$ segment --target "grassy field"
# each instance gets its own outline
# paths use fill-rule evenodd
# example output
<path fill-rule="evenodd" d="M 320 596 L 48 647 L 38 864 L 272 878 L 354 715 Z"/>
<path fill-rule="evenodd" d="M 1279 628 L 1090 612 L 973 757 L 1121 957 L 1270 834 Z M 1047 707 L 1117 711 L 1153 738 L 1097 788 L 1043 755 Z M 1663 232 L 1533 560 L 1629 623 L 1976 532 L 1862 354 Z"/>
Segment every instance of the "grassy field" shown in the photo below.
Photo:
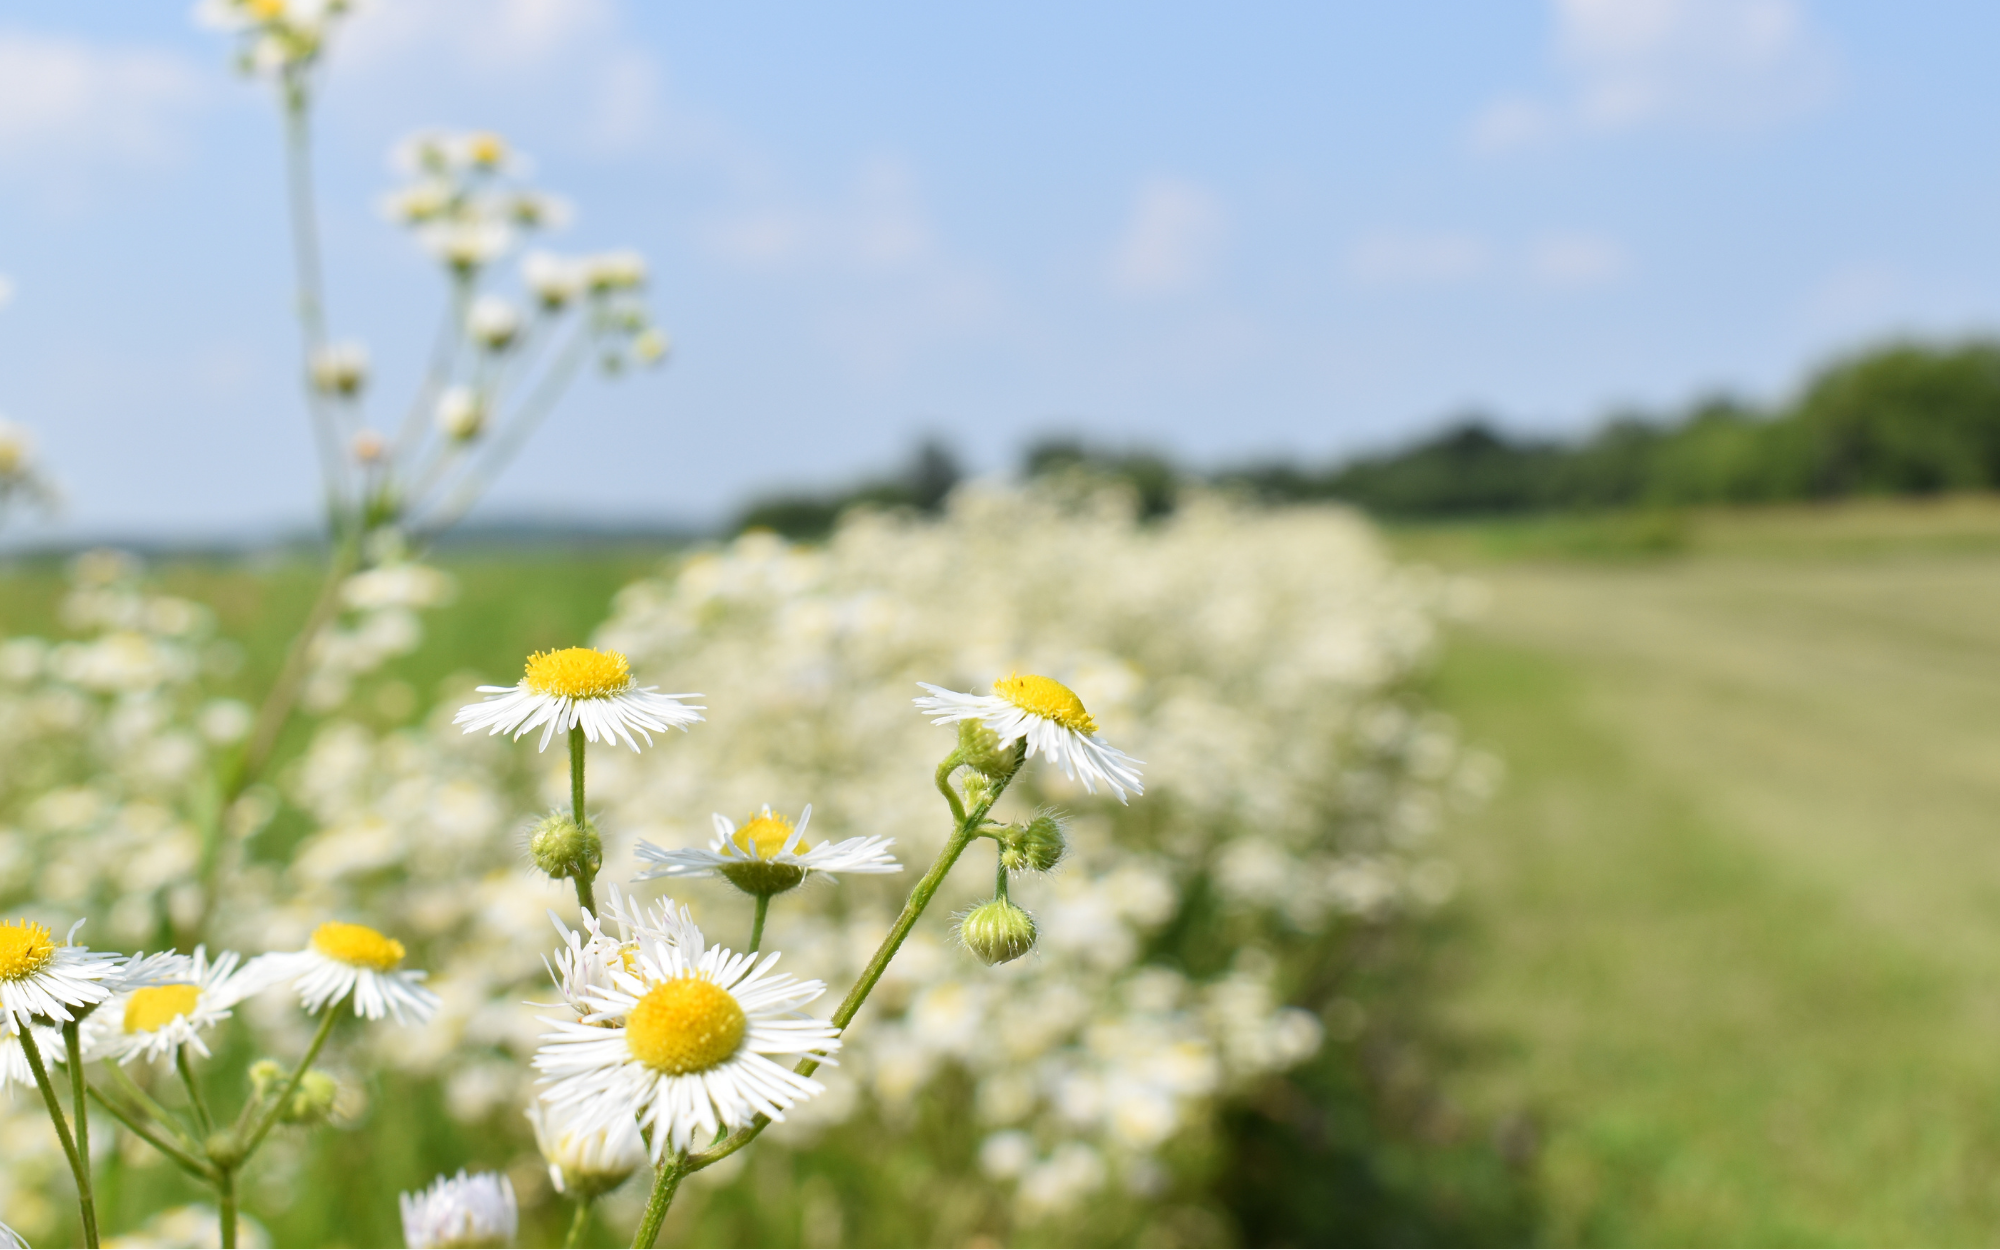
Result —
<path fill-rule="evenodd" d="M 1467 877 L 1433 1009 L 1470 1057 L 1446 1078 L 1453 1097 L 1488 1118 L 1526 1113 L 1540 1140 L 1535 1170 L 1543 1238 L 1556 1243 L 1990 1243 L 2000 1232 L 2000 504 L 1959 503 L 1441 529 L 1400 535 L 1405 551 L 1479 576 L 1492 591 L 1484 618 L 1457 631 L 1436 681 L 1437 698 L 1511 767 L 1503 794 L 1453 835 Z"/>

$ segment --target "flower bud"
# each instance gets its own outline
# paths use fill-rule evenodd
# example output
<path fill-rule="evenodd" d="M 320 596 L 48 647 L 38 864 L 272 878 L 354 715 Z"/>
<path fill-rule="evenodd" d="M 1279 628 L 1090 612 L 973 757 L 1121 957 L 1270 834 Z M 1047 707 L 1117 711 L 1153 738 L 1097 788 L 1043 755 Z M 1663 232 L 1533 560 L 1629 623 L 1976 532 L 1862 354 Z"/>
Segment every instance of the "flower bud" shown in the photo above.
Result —
<path fill-rule="evenodd" d="M 537 867 L 552 879 L 576 878 L 589 879 L 595 876 L 602 864 L 602 845 L 594 825 L 586 821 L 580 828 L 569 813 L 553 812 L 534 827 L 529 836 L 529 851 Z"/>
<path fill-rule="evenodd" d="M 1005 899 L 994 899 L 973 908 L 959 920 L 959 937 L 965 947 L 989 966 L 1009 962 L 1020 957 L 1033 948 L 1036 940 L 1036 924 L 1027 912 Z"/>
<path fill-rule="evenodd" d="M 471 387 L 455 385 L 446 389 L 439 397 L 434 414 L 437 427 L 448 438 L 462 442 L 476 437 L 484 426 L 486 415 L 486 404 L 483 396 Z"/>
<path fill-rule="evenodd" d="M 330 1074 L 320 1069 L 310 1069 L 304 1075 L 288 1103 L 280 1110 L 279 1121 L 289 1124 L 308 1126 L 324 1122 L 332 1113 L 339 1093 L 338 1081 Z"/>
<path fill-rule="evenodd" d="M 1026 825 L 1009 826 L 1002 832 L 1000 858 L 1002 865 L 1010 871 L 1048 872 L 1058 864 L 1066 852 L 1067 844 L 1061 821 L 1052 813 L 1043 812 Z"/>
<path fill-rule="evenodd" d="M 1003 743 L 995 731 L 976 720 L 966 720 L 959 723 L 959 754 L 962 762 L 979 774 L 995 780 L 1011 776 L 1016 764 L 1016 755 L 1011 742 Z"/>

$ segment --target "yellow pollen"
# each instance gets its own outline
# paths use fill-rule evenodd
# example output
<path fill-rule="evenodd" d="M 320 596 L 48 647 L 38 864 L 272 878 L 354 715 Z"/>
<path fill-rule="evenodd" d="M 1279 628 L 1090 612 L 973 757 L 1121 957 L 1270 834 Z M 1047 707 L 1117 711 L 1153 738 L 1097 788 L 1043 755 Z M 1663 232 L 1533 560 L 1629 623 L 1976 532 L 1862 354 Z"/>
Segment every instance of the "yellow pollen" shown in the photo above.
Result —
<path fill-rule="evenodd" d="M 351 966 L 387 971 L 396 967 L 407 953 L 401 943 L 365 926 L 333 921 L 319 925 L 312 937 L 312 945 L 327 957 Z"/>
<path fill-rule="evenodd" d="M 763 812 L 738 829 L 732 840 L 740 850 L 762 859 L 771 859 L 781 851 L 794 829 L 794 823 L 785 817 L 774 813 L 767 807 Z M 798 845 L 793 848 L 795 854 L 803 854 L 810 848 L 802 838 Z"/>
<path fill-rule="evenodd" d="M 607 697 L 627 690 L 631 684 L 629 661 L 623 653 L 602 652 L 589 648 L 572 648 L 533 654 L 526 663 L 523 682 L 534 693 L 578 699 Z"/>
<path fill-rule="evenodd" d="M 993 688 L 995 694 L 1027 712 L 1055 722 L 1067 729 L 1088 735 L 1096 733 L 1098 726 L 1076 694 L 1067 687 L 1045 676 L 1015 674 L 995 682 Z"/>
<path fill-rule="evenodd" d="M 28 921 L 0 922 L 0 980 L 22 980 L 39 971 L 53 959 L 56 949 L 48 926 Z"/>
<path fill-rule="evenodd" d="M 658 1072 L 674 1076 L 711 1070 L 733 1056 L 747 1031 L 747 1017 L 733 996 L 712 981 L 691 974 L 655 985 L 626 1016 L 626 1042 L 633 1057 Z"/>
<path fill-rule="evenodd" d="M 200 988 L 192 984 L 174 984 L 138 989 L 129 997 L 124 1015 L 123 1028 L 126 1033 L 152 1032 L 194 1011 L 199 1002 Z"/>

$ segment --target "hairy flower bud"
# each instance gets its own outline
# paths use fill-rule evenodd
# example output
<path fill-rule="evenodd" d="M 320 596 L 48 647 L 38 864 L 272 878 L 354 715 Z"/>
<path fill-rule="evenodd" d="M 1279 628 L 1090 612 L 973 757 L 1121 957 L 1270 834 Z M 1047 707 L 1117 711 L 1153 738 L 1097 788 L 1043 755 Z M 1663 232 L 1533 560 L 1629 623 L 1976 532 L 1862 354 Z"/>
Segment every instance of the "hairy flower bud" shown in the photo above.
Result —
<path fill-rule="evenodd" d="M 1012 825 L 1002 831 L 1000 856 L 1001 864 L 1010 871 L 1046 872 L 1054 868 L 1066 853 L 1067 845 L 1062 823 L 1053 813 L 1043 812 L 1026 825 Z"/>
<path fill-rule="evenodd" d="M 542 819 L 529 834 L 529 851 L 537 867 L 551 879 L 577 878 L 586 880 L 594 877 L 602 864 L 602 847 L 598 833 L 588 820 L 580 828 L 571 815 L 557 811 Z"/>
<path fill-rule="evenodd" d="M 1009 962 L 1027 953 L 1036 943 L 1036 925 L 1030 914 L 1006 899 L 994 899 L 973 908 L 959 920 L 959 937 L 965 947 L 989 966 Z"/>
<path fill-rule="evenodd" d="M 303 1076 L 287 1105 L 280 1110 L 280 1122 L 297 1125 L 312 1125 L 324 1122 L 332 1114 L 339 1092 L 338 1082 L 330 1073 L 317 1069 L 310 1069 Z"/>
<path fill-rule="evenodd" d="M 959 723 L 959 753 L 961 761 L 975 772 L 991 779 L 1010 777 L 1016 766 L 1016 755 L 1011 743 L 1003 743 L 995 732 L 977 720 L 966 720 Z"/>

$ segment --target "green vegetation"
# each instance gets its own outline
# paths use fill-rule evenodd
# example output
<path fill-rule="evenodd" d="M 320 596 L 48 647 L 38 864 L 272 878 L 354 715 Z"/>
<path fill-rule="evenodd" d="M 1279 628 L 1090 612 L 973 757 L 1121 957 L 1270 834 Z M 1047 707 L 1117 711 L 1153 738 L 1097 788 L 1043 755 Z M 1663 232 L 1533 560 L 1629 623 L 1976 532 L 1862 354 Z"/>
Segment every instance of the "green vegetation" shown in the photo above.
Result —
<path fill-rule="evenodd" d="M 1434 691 L 1470 734 L 1505 754 L 1511 777 L 1491 807 L 1454 825 L 1451 851 L 1466 873 L 1456 920 L 1434 949 L 1432 1021 L 1460 1047 L 1444 1089 L 1475 1116 L 1535 1125 L 1539 1239 L 1559 1243 L 1959 1244 L 1991 1241 L 2000 1219 L 2000 1032 L 1993 987 L 2000 982 L 2000 714 L 2000 504 L 1961 498 L 1948 503 L 1689 514 L 1677 556 L 1643 561 L 1578 561 L 1486 526 L 1435 527 L 1405 535 L 1412 551 L 1474 573 L 1492 590 L 1489 612 L 1453 636 Z"/>

